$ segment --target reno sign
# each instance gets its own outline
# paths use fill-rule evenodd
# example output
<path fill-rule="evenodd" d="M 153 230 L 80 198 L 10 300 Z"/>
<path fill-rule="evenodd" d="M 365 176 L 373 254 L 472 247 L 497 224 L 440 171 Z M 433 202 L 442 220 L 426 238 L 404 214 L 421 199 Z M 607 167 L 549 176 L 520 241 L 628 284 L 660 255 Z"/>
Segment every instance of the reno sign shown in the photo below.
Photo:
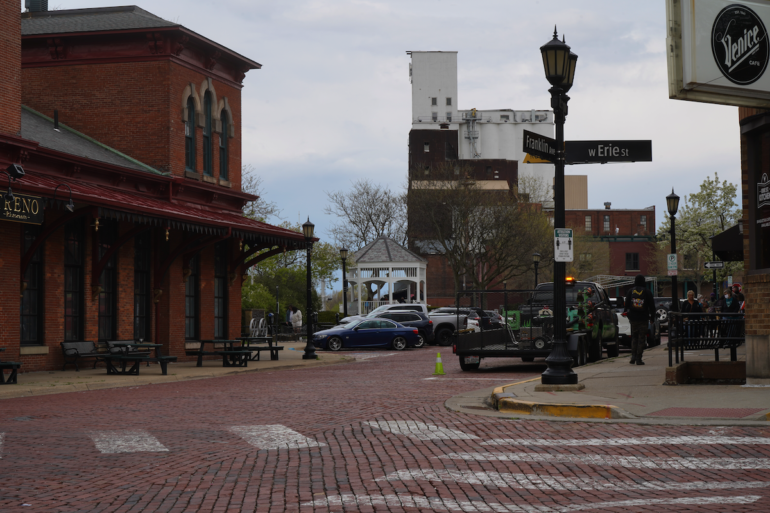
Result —
<path fill-rule="evenodd" d="M 770 107 L 770 73 L 767 68 L 770 61 L 770 39 L 766 28 L 770 25 L 770 0 L 731 1 L 727 0 L 667 0 L 668 37 L 667 42 L 669 86 L 670 98 L 740 106 Z"/>

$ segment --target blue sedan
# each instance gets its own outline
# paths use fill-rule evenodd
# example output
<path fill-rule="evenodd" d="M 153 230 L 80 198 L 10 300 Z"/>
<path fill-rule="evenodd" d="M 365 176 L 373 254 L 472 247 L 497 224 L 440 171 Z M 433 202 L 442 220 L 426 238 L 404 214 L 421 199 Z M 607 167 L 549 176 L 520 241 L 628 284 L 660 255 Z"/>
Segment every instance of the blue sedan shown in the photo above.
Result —
<path fill-rule="evenodd" d="M 350 323 L 315 333 L 313 342 L 316 347 L 332 351 L 338 351 L 343 348 L 389 347 L 399 351 L 409 347 L 415 347 L 419 345 L 419 333 L 417 329 L 406 327 L 396 322 L 383 319 L 367 319 L 354 321 Z"/>

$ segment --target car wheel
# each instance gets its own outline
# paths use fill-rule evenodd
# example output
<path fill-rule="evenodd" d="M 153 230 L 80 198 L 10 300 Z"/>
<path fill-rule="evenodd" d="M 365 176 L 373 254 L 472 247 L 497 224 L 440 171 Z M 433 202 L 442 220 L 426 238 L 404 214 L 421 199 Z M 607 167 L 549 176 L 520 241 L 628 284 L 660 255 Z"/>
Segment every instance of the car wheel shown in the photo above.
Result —
<path fill-rule="evenodd" d="M 425 338 L 422 332 L 418 333 L 418 342 L 413 346 L 416 348 L 420 348 L 424 346 L 425 344 Z"/>
<path fill-rule="evenodd" d="M 464 361 L 465 358 L 462 356 L 460 356 L 459 359 L 460 366 L 462 371 L 466 371 L 477 370 L 480 365 L 480 361 L 479 363 L 471 364 L 466 364 Z"/>
<path fill-rule="evenodd" d="M 406 348 L 407 344 L 407 342 L 405 338 L 401 336 L 396 336 L 393 340 L 391 344 L 392 349 L 396 350 L 397 351 L 401 351 Z"/>
<path fill-rule="evenodd" d="M 341 349 L 343 344 L 341 339 L 338 337 L 331 337 L 333 338 L 329 339 L 326 346 L 327 350 L 334 351 L 338 351 Z"/>
<path fill-rule="evenodd" d="M 437 332 L 436 336 L 436 340 L 440 346 L 450 346 L 451 342 L 452 331 L 447 328 L 443 328 Z"/>
<path fill-rule="evenodd" d="M 521 360 L 524 362 L 532 362 L 534 361 L 534 357 L 521 357 Z"/>
<path fill-rule="evenodd" d="M 657 309 L 656 314 L 660 322 L 663 323 L 667 321 L 668 314 L 668 310 L 662 307 L 661 307 Z"/>

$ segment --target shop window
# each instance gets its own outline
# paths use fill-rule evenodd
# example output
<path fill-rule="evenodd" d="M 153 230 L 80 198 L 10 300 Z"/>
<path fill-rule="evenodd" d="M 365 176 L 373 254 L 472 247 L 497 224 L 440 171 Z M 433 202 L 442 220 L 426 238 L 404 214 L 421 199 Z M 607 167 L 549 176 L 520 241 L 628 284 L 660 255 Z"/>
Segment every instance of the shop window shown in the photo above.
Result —
<path fill-rule="evenodd" d="M 64 235 L 65 239 L 64 244 L 64 341 L 83 341 L 83 306 L 84 296 L 83 292 L 84 286 L 83 280 L 84 276 L 84 232 L 82 220 L 78 219 L 70 222 L 65 225 Z"/>
<path fill-rule="evenodd" d="M 626 268 L 625 266 L 626 271 L 639 271 L 639 253 L 626 253 Z"/>
<path fill-rule="evenodd" d="M 591 216 L 585 216 L 585 231 L 587 232 L 591 232 L 592 230 L 592 220 Z"/>
<path fill-rule="evenodd" d="M 185 336 L 186 340 L 198 340 L 199 336 L 199 307 L 200 303 L 199 270 L 199 256 L 197 255 L 189 260 L 189 266 L 190 273 L 187 279 L 185 287 Z"/>
<path fill-rule="evenodd" d="M 230 124 L 228 111 L 222 110 L 220 115 L 221 119 L 222 129 L 219 136 L 220 164 L 220 174 L 219 176 L 221 180 L 229 180 L 229 175 L 228 171 L 229 167 L 229 124 Z"/>
<path fill-rule="evenodd" d="M 107 262 L 99 279 L 99 286 L 101 290 L 99 294 L 98 319 L 98 341 L 116 340 L 117 332 L 116 312 L 117 308 L 117 254 L 113 254 Z M 115 242 L 118 234 L 118 222 L 113 220 L 103 220 L 98 235 L 98 255 L 99 259 L 103 258 Z"/>
<path fill-rule="evenodd" d="M 146 231 L 135 237 L 134 244 L 134 340 L 151 340 L 151 281 L 151 231 Z"/>
<path fill-rule="evenodd" d="M 604 217 L 603 228 L 605 233 L 609 233 L 610 231 L 610 216 L 606 215 Z"/>
<path fill-rule="evenodd" d="M 44 282 L 43 275 L 43 244 L 34 253 L 25 274 L 24 279 L 26 286 L 22 295 L 20 308 L 21 330 L 21 345 L 44 345 L 43 328 L 44 324 L 43 307 L 44 292 L 43 287 Z M 29 250 L 39 233 L 39 226 L 23 226 L 23 243 L 24 253 Z"/>
<path fill-rule="evenodd" d="M 224 241 L 215 245 L 214 292 L 214 327 L 215 339 L 227 339 L 228 325 L 227 321 L 228 315 L 228 286 L 227 282 L 228 276 L 228 241 Z"/>
<path fill-rule="evenodd" d="M 187 171 L 195 172 L 196 165 L 195 160 L 196 156 L 195 133 L 195 115 L 195 103 L 193 98 L 191 95 L 187 101 L 187 120 L 185 124 L 185 166 Z"/>
<path fill-rule="evenodd" d="M 212 159 L 212 154 L 213 150 L 212 145 L 212 96 L 209 90 L 205 92 L 204 99 L 204 112 L 203 145 L 203 173 L 208 176 L 213 176 Z"/>

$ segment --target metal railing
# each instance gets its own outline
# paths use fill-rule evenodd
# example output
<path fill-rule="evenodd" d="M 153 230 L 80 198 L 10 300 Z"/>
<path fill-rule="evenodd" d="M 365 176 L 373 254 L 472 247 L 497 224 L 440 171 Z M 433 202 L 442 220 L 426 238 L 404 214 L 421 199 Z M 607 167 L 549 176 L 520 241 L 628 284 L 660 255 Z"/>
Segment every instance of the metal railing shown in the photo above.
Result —
<path fill-rule="evenodd" d="M 719 349 L 730 349 L 730 361 L 737 361 L 737 348 L 745 342 L 745 319 L 743 313 L 693 313 L 669 312 L 669 340 L 668 344 L 669 360 L 669 366 L 673 366 L 674 358 L 676 363 L 684 362 L 684 350 L 711 349 L 715 350 L 715 361 L 719 361 Z"/>

